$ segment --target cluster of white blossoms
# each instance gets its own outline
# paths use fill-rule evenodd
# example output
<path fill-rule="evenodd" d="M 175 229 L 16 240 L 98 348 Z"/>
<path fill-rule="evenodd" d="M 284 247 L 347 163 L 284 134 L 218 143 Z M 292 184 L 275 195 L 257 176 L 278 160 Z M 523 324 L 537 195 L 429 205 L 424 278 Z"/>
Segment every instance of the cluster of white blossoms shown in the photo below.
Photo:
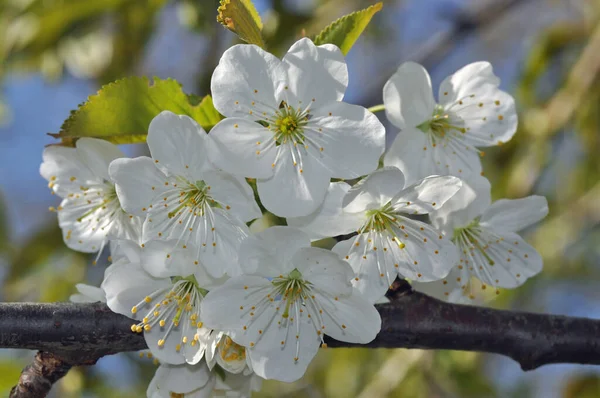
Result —
<path fill-rule="evenodd" d="M 404 63 L 383 88 L 386 118 L 401 131 L 379 165 L 385 150 L 385 127 L 371 111 L 342 101 L 349 80 L 342 51 L 332 45 L 316 46 L 306 37 L 296 42 L 281 60 L 254 45 L 235 45 L 224 53 L 212 77 L 211 88 L 215 108 L 226 117 L 207 133 L 192 118 L 162 111 L 149 125 L 147 139 L 150 157 L 127 158 L 112 144 L 95 138 L 79 138 L 75 148 L 52 146 L 45 149 L 41 171 L 53 192 L 64 199 L 56 210 L 66 243 L 72 249 L 99 255 L 109 241 L 113 265 L 107 267 L 101 289 L 79 284 L 72 301 L 105 301 L 113 311 L 132 317 L 131 331 L 143 334 L 153 356 L 162 363 L 148 389 L 148 397 L 250 396 L 264 378 L 290 382 L 300 379 L 327 338 L 363 345 L 375 339 L 381 328 L 381 317 L 373 304 L 381 300 L 396 277 L 409 279 L 416 288 L 457 303 L 475 297 L 475 289 L 514 288 L 542 269 L 541 257 L 516 232 L 540 220 L 548 213 L 546 199 L 537 196 L 491 203 L 489 182 L 481 176 L 480 147 L 502 144 L 515 134 L 517 118 L 512 97 L 502 91 L 489 63 L 481 62 L 468 65 L 443 81 L 436 104 L 427 72 L 419 64 Z M 252 233 L 248 225 L 263 215 L 261 208 L 284 219 L 286 224 Z M 337 244 L 330 250 L 311 246 L 312 241 L 337 236 Z"/>

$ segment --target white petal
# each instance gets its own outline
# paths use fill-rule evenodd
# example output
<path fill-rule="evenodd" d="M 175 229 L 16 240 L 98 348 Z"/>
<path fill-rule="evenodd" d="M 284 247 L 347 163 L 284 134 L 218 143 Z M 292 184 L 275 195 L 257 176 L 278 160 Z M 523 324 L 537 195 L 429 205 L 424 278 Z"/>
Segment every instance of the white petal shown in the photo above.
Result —
<path fill-rule="evenodd" d="M 398 193 L 391 201 L 394 210 L 410 214 L 427 214 L 439 208 L 459 190 L 463 183 L 459 178 L 451 176 L 431 176 L 421 180 Z"/>
<path fill-rule="evenodd" d="M 533 195 L 525 198 L 509 200 L 510 199 L 504 199 L 494 202 L 488 209 L 483 212 L 480 223 L 483 227 L 488 227 L 500 232 L 516 232 L 521 230 L 538 222 L 548 214 L 548 204 L 545 197 Z"/>
<path fill-rule="evenodd" d="M 106 296 L 104 292 L 101 288 L 94 286 L 80 283 L 76 284 L 76 288 L 79 293 L 70 296 L 70 301 L 77 303 L 102 302 L 106 302 Z"/>
<path fill-rule="evenodd" d="M 515 107 L 514 99 L 508 94 L 500 90 L 493 86 L 488 85 L 481 88 L 474 97 L 469 97 L 448 107 L 452 112 L 463 120 L 466 131 L 462 136 L 465 145 L 469 145 L 477 147 L 484 147 L 500 145 L 510 140 L 515 133 L 517 128 L 518 119 Z"/>
<path fill-rule="evenodd" d="M 329 172 L 332 177 L 345 179 L 356 178 L 369 173 L 378 168 L 379 159 L 385 150 L 385 128 L 375 115 L 363 107 L 341 102 L 330 102 L 320 106 L 315 106 L 310 112 L 311 118 L 304 129 L 307 142 L 314 151 L 315 157 Z"/>
<path fill-rule="evenodd" d="M 106 293 L 107 305 L 113 311 L 130 317 L 134 317 L 130 310 L 147 296 L 158 290 L 169 287 L 171 284 L 170 279 L 166 278 L 159 279 L 152 277 L 144 271 L 139 264 L 123 263 L 116 267 L 112 267 L 111 272 L 107 272 L 103 281 L 101 287 Z"/>
<path fill-rule="evenodd" d="M 416 290 L 438 299 L 454 303 L 463 304 L 473 304 L 473 301 L 468 296 L 470 292 L 469 287 L 471 277 L 468 271 L 464 266 L 460 270 L 456 265 L 446 277 L 440 280 L 428 282 L 424 282 L 411 281 L 411 286 Z M 463 289 L 463 286 L 467 286 L 467 289 Z"/>
<path fill-rule="evenodd" d="M 159 393 L 159 397 L 164 397 L 169 398 L 172 392 L 176 394 L 185 394 L 187 398 L 189 393 L 208 384 L 212 377 L 211 373 L 206 364 L 201 364 L 194 366 L 185 364 L 179 365 L 161 364 L 158 368 L 148 388 L 147 393 L 148 397 L 152 397 L 155 392 Z"/>
<path fill-rule="evenodd" d="M 256 202 L 252 190 L 245 180 L 220 171 L 208 171 L 203 174 L 203 180 L 211 187 L 210 194 L 212 198 L 219 202 L 226 212 L 231 214 L 236 217 L 245 222 L 253 220 L 262 216 L 261 211 Z"/>
<path fill-rule="evenodd" d="M 114 220 L 110 229 L 107 235 L 108 239 L 129 240 L 134 242 L 141 243 L 142 227 L 144 218 L 125 213 L 120 207 L 113 215 Z"/>
<path fill-rule="evenodd" d="M 390 246 L 395 244 L 386 235 L 378 234 L 360 234 L 354 238 L 337 243 L 332 250 L 349 263 L 355 272 L 355 276 L 352 280 L 352 284 L 368 302 L 374 303 L 384 296 L 390 286 L 398 274 L 400 264 L 396 261 Z"/>
<path fill-rule="evenodd" d="M 365 221 L 364 213 L 352 213 L 342 211 L 342 200 L 350 188 L 350 185 L 344 182 L 330 183 L 327 194 L 323 203 L 315 212 L 307 216 L 294 218 L 287 218 L 287 225 L 299 228 L 306 232 L 314 238 L 323 238 L 346 234 L 356 231 Z"/>
<path fill-rule="evenodd" d="M 259 392 L 262 384 L 262 379 L 253 373 L 248 375 L 240 374 L 228 374 L 224 380 L 219 377 L 217 377 L 213 398 L 221 397 L 226 398 L 251 398 L 253 391 Z"/>
<path fill-rule="evenodd" d="M 106 210 L 97 207 L 102 205 L 103 198 L 99 196 L 93 198 L 90 204 L 82 197 L 76 197 L 65 199 L 61 203 L 61 209 L 58 213 L 58 221 L 62 231 L 65 244 L 70 248 L 77 251 L 88 253 L 93 253 L 99 251 L 103 246 L 113 223 L 111 221 Z"/>
<path fill-rule="evenodd" d="M 249 296 L 261 291 L 261 289 L 266 288 L 270 290 L 271 282 L 267 279 L 259 276 L 246 275 L 231 278 L 222 285 L 211 290 L 202 300 L 201 307 L 202 320 L 205 327 L 223 331 L 230 335 L 234 341 L 243 346 L 248 346 L 255 336 L 244 333 L 243 327 L 249 325 L 252 321 L 250 313 L 250 308 L 247 304 L 249 301 Z M 256 295 L 257 301 L 261 298 L 260 293 Z M 240 306 L 245 307 L 240 310 Z"/>
<path fill-rule="evenodd" d="M 265 208 L 276 215 L 283 217 L 295 217 L 308 215 L 315 211 L 323 201 L 329 185 L 330 176 L 317 161 L 309 156 L 298 157 L 302 149 L 297 150 L 289 143 L 278 146 L 280 153 L 275 168 L 274 175 L 268 179 L 257 179 L 257 187 L 259 196 Z"/>
<path fill-rule="evenodd" d="M 492 66 L 489 62 L 481 61 L 469 64 L 459 70 L 445 79 L 441 84 L 439 90 L 439 101 L 442 105 L 455 102 L 478 92 L 482 86 L 490 85 L 496 88 L 500 82 L 498 77 L 494 75 Z"/>
<path fill-rule="evenodd" d="M 182 249 L 174 249 L 175 243 L 172 241 L 150 240 L 144 244 L 143 248 L 140 252 L 140 261 L 145 271 L 154 277 L 159 278 L 168 278 L 174 276 L 187 276 L 193 274 L 197 268 L 194 264 L 195 259 L 191 251 Z"/>
<path fill-rule="evenodd" d="M 433 226 L 441 231 L 445 234 L 451 236 L 455 228 L 459 228 L 467 226 L 476 218 L 480 216 L 491 205 L 491 186 L 488 180 L 483 177 L 476 177 L 468 180 L 464 180 L 461 188 L 438 209 L 430 214 L 430 218 Z"/>
<path fill-rule="evenodd" d="M 380 208 L 385 205 L 404 188 L 404 177 L 401 171 L 394 167 L 386 167 L 372 173 L 352 187 L 344 198 L 342 204 L 344 211 L 355 213 Z"/>
<path fill-rule="evenodd" d="M 114 159 L 126 157 L 125 156 L 116 145 L 104 140 L 84 137 L 77 140 L 76 145 L 77 151 L 83 161 L 95 175 L 100 177 L 106 180 L 110 180 L 108 172 L 109 165 Z"/>
<path fill-rule="evenodd" d="M 348 84 L 348 71 L 344 57 L 339 48 L 331 44 L 316 46 L 309 38 L 303 38 L 294 43 L 282 60 L 287 72 L 289 85 L 288 92 L 284 91 L 282 99 L 286 100 L 290 105 L 295 106 L 297 101 L 301 101 L 307 104 L 314 98 L 317 106 L 332 101 L 340 101 L 343 97 Z"/>
<path fill-rule="evenodd" d="M 209 135 L 213 139 L 209 140 L 209 156 L 212 162 L 219 168 L 235 175 L 254 178 L 267 178 L 273 175 L 272 165 L 275 159 L 277 149 L 273 143 L 273 133 L 263 126 L 253 121 L 237 118 L 226 118 L 213 127 Z"/>
<path fill-rule="evenodd" d="M 219 112 L 228 117 L 242 117 L 252 120 L 259 120 L 263 110 L 270 114 L 275 113 L 279 105 L 278 94 L 286 80 L 286 73 L 280 60 L 271 54 L 254 45 L 235 45 L 224 52 L 212 76 L 211 83 L 211 89 L 214 106 Z M 256 105 L 251 105 L 253 100 Z M 251 109 L 254 114 L 249 114 Z"/>
<path fill-rule="evenodd" d="M 383 89 L 383 100 L 386 110 L 386 115 L 392 124 L 401 129 L 408 127 L 415 127 L 432 117 L 435 105 L 436 105 L 433 95 L 430 77 L 424 67 L 414 62 L 407 62 L 402 64 L 390 79 L 386 83 Z"/>
<path fill-rule="evenodd" d="M 80 186 L 87 186 L 102 183 L 102 177 L 94 174 L 83 161 L 75 148 L 71 148 L 56 146 L 45 147 L 43 154 L 43 161 L 40 167 L 40 173 L 45 179 L 49 181 L 51 189 L 61 197 L 66 197 L 69 193 L 80 192 Z"/>
<path fill-rule="evenodd" d="M 409 279 L 426 282 L 444 278 L 458 261 L 458 250 L 448 238 L 442 236 L 439 232 L 429 225 L 418 221 L 402 217 L 398 224 L 405 227 L 404 229 L 398 228 L 394 228 L 396 235 L 405 246 L 402 250 L 398 245 L 391 245 L 390 248 L 401 267 L 399 270 L 401 275 Z"/>
<path fill-rule="evenodd" d="M 267 380 L 272 379 L 285 382 L 293 382 L 299 380 L 305 373 L 308 366 L 318 351 L 320 346 L 320 341 L 316 334 L 312 325 L 307 325 L 306 330 L 300 333 L 300 348 L 297 362 L 293 359 L 296 358 L 296 347 L 295 336 L 292 336 L 292 330 L 287 337 L 289 339 L 284 345 L 279 347 L 277 342 L 284 341 L 288 329 L 275 325 L 266 331 L 264 339 L 271 339 L 268 346 L 269 351 L 260 351 L 256 349 L 249 350 L 249 354 L 254 371 L 259 376 Z"/>
<path fill-rule="evenodd" d="M 227 215 L 224 210 L 218 209 L 213 209 L 214 226 L 215 230 L 211 232 L 208 229 L 203 235 L 199 229 L 196 235 L 196 242 L 207 241 L 206 245 L 199 248 L 199 257 L 211 277 L 215 278 L 219 278 L 225 274 L 232 276 L 240 275 L 242 272 L 238 262 L 238 254 L 241 243 L 249 234 L 248 227 L 243 223 Z M 202 235 L 208 237 L 201 238 Z"/>
<path fill-rule="evenodd" d="M 293 266 L 302 273 L 302 278 L 312 283 L 315 289 L 319 289 L 332 295 L 343 296 L 348 296 L 352 294 L 352 286 L 349 281 L 354 277 L 354 272 L 348 263 L 342 260 L 334 253 L 328 250 L 310 247 L 305 247 L 298 250 L 292 259 Z"/>
<path fill-rule="evenodd" d="M 183 115 L 177 115 L 168 111 L 163 111 L 151 121 L 147 137 L 147 143 L 156 165 L 166 174 L 184 176 L 190 181 L 202 180 L 202 172 L 213 167 L 209 164 L 207 143 L 209 139 L 205 131 L 190 117 Z"/>
<path fill-rule="evenodd" d="M 305 233 L 295 228 L 283 226 L 273 226 L 265 230 L 247 237 L 242 243 L 239 250 L 239 260 L 245 274 L 255 274 L 270 277 L 276 275 L 290 273 L 293 269 L 291 259 L 300 248 L 306 248 L 310 247 L 310 239 Z"/>
<path fill-rule="evenodd" d="M 543 266 L 542 258 L 533 247 L 528 244 L 518 235 L 514 233 L 492 233 L 484 228 L 480 245 L 485 248 L 485 252 L 488 257 L 484 257 L 479 249 L 463 241 L 460 254 L 463 262 L 474 275 L 485 284 L 506 288 L 513 288 L 521 285 L 530 277 L 535 275 L 541 271 Z"/>
<path fill-rule="evenodd" d="M 388 167 L 396 167 L 402 171 L 406 180 L 406 184 L 411 184 L 421 179 L 431 175 L 440 174 L 447 174 L 447 172 L 439 173 L 431 144 L 427 135 L 417 128 L 411 127 L 407 127 L 398 133 L 391 146 L 384 157 L 384 165 Z"/>
<path fill-rule="evenodd" d="M 142 249 L 139 243 L 135 241 L 123 240 L 115 240 L 111 242 L 111 254 L 113 257 L 113 265 L 107 268 L 107 272 L 115 263 L 119 262 L 141 263 L 141 251 Z"/>
<path fill-rule="evenodd" d="M 356 291 L 352 295 L 345 297 L 339 297 L 333 300 L 331 294 L 323 295 L 316 293 L 317 299 L 323 305 L 323 321 L 326 326 L 324 330 L 326 334 L 339 341 L 343 341 L 364 344 L 371 342 L 377 335 L 381 328 L 381 319 L 380 315 L 374 306 Z"/>
<path fill-rule="evenodd" d="M 427 151 L 431 150 L 431 155 L 434 162 L 433 174 L 440 175 L 454 175 L 461 178 L 466 179 L 481 175 L 482 165 L 481 167 L 480 153 L 475 147 L 467 146 L 458 139 L 450 139 L 443 145 L 438 145 L 435 147 L 429 147 Z"/>
<path fill-rule="evenodd" d="M 177 351 L 177 345 L 181 345 L 183 337 L 183 335 L 180 329 L 173 327 L 168 336 L 165 337 L 166 330 L 170 326 L 167 320 L 167 327 L 162 328 L 157 324 L 148 332 L 144 331 L 144 337 L 148 347 L 154 356 L 162 363 L 177 365 L 185 363 L 185 357 L 182 352 L 181 348 Z M 157 344 L 161 340 L 165 340 L 162 345 Z"/>
<path fill-rule="evenodd" d="M 126 212 L 140 216 L 145 216 L 145 209 L 152 203 L 152 199 L 164 190 L 164 183 L 167 179 L 165 175 L 154 166 L 154 161 L 148 157 L 140 157 L 132 159 L 118 159 L 110 163 L 109 171 L 110 177 L 116 184 L 116 191 L 121 205 Z"/>

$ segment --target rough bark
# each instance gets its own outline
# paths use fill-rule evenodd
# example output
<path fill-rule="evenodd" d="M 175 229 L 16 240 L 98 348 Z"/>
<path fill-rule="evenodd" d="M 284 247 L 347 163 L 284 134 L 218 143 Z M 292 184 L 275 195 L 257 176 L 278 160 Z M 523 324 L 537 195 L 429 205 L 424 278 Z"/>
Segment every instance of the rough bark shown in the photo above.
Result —
<path fill-rule="evenodd" d="M 552 315 L 510 311 L 446 303 L 415 291 L 405 281 L 395 281 L 393 289 L 387 294 L 393 302 L 377 306 L 382 318 L 382 330 L 376 339 L 363 347 L 446 349 L 485 352 L 505 355 L 517 361 L 524 370 L 534 369 L 545 364 L 560 363 L 600 364 L 600 320 Z M 104 303 L 83 304 L 63 303 L 42 304 L 36 303 L 0 303 L 0 348 L 19 348 L 32 349 L 54 354 L 58 358 L 71 365 L 92 364 L 100 357 L 120 352 L 135 351 L 147 348 L 144 338 L 141 334 L 132 333 L 130 328 L 133 321 L 125 316 L 112 313 Z M 329 347 L 349 347 L 354 345 L 329 339 L 325 339 Z"/>

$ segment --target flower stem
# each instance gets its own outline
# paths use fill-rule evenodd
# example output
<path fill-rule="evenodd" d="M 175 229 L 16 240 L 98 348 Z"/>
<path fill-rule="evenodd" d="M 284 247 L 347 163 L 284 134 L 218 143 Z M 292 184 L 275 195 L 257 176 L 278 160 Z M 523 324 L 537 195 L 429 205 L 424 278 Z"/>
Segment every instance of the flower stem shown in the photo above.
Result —
<path fill-rule="evenodd" d="M 369 111 L 373 113 L 385 110 L 385 108 L 384 104 L 380 104 L 380 105 L 373 106 L 367 109 L 369 110 Z"/>

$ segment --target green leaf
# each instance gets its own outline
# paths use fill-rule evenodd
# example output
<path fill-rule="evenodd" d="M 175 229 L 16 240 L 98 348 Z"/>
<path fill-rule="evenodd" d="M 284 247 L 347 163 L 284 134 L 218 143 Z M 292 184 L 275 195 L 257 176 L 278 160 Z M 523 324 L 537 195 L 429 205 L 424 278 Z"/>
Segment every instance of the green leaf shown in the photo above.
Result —
<path fill-rule="evenodd" d="M 251 44 L 257 45 L 263 48 L 265 47 L 261 32 L 263 27 L 262 21 L 251 0 L 221 0 L 220 5 L 217 10 L 218 12 L 217 21 L 231 31 L 237 34 L 243 40 Z"/>
<path fill-rule="evenodd" d="M 381 1 L 367 8 L 344 16 L 333 22 L 318 34 L 314 41 L 316 45 L 328 44 L 333 44 L 339 47 L 344 55 L 346 55 L 377 12 L 381 10 L 383 5 Z"/>
<path fill-rule="evenodd" d="M 97 94 L 92 96 L 76 110 L 71 112 L 70 116 L 63 124 L 59 133 L 51 136 L 63 139 L 63 143 L 69 143 L 75 138 L 86 137 L 102 138 L 114 143 L 123 144 L 145 142 L 149 124 L 154 117 L 165 110 L 190 116 L 206 130 L 210 130 L 222 117 L 214 108 L 211 97 L 207 96 L 198 102 L 198 97 L 185 94 L 177 81 L 171 79 L 163 80 L 155 78 L 152 84 L 147 77 L 129 77 L 103 86 Z"/>

